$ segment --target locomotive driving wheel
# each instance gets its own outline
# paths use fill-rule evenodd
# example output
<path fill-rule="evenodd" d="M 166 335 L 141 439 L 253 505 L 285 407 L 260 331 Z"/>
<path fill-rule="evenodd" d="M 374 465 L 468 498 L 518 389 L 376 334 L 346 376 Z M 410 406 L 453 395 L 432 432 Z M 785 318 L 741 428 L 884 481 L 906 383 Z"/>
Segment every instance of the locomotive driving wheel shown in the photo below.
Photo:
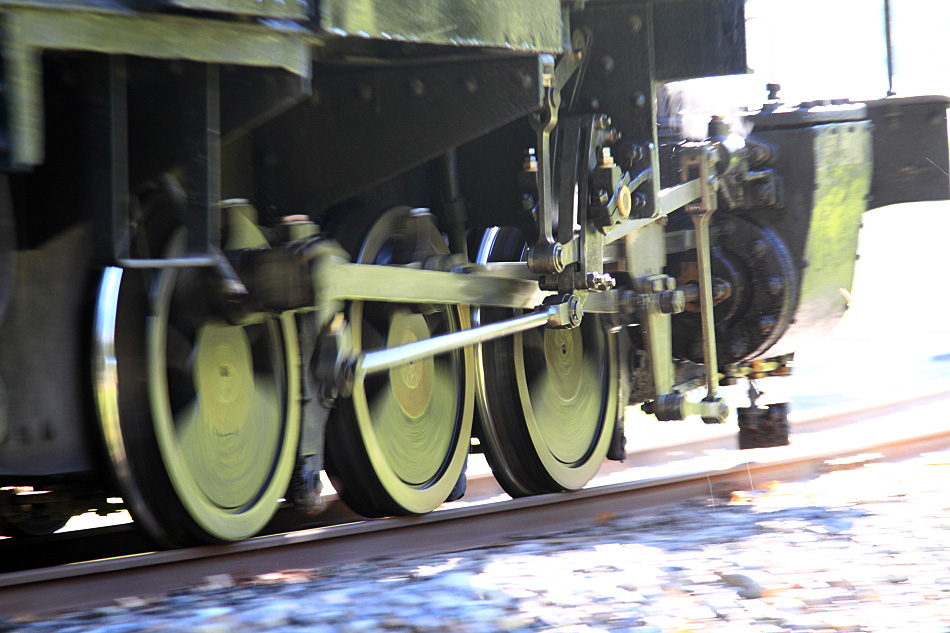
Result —
<path fill-rule="evenodd" d="M 299 357 L 293 316 L 252 315 L 236 325 L 224 319 L 214 307 L 219 300 L 220 281 L 210 269 L 166 269 L 150 272 L 109 267 L 103 272 L 95 318 L 95 388 L 101 423 L 114 472 L 134 519 L 162 544 L 173 545 L 234 540 L 253 536 L 267 524 L 277 509 L 291 477 L 299 434 Z M 266 247 L 266 241 L 252 221 L 242 216 L 232 220 L 226 249 Z M 167 241 L 164 255 L 171 258 L 184 255 L 185 232 L 177 229 Z"/>
<path fill-rule="evenodd" d="M 351 397 L 338 400 L 327 427 L 326 443 L 327 471 L 341 498 L 354 510 L 369 517 L 426 513 L 445 502 L 463 471 L 470 441 L 474 399 L 474 354 L 470 348 L 427 358 L 357 381 Z M 468 309 L 464 307 L 353 301 L 346 309 L 354 350 L 390 348 L 468 327 Z M 389 265 L 408 264 L 448 252 L 442 237 L 427 214 L 399 206 L 378 217 L 362 241 L 358 228 L 342 227 L 337 236 L 344 247 L 359 244 L 356 260 L 360 264 Z"/>
<path fill-rule="evenodd" d="M 616 339 L 604 330 L 595 315 L 586 315 L 580 327 L 564 330 L 541 328 L 482 344 L 479 353 L 477 385 L 480 417 L 479 434 L 486 456 L 498 481 L 512 497 L 580 489 L 595 475 L 606 455 L 616 419 L 618 403 L 619 366 Z M 525 241 L 520 231 L 512 228 L 494 228 L 485 233 L 477 259 L 478 263 L 518 261 L 524 256 Z M 480 308 L 473 323 L 480 325 L 512 317 L 510 309 Z"/>

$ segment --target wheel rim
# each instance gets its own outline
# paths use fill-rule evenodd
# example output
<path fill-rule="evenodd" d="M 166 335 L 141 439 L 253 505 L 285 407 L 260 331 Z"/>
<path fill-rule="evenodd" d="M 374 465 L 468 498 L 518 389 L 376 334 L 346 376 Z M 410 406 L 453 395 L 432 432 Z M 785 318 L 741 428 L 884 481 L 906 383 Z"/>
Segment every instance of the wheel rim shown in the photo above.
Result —
<path fill-rule="evenodd" d="M 565 330 L 537 329 L 481 345 L 478 357 L 478 399 L 481 424 L 480 430 L 487 457 L 499 482 L 513 497 L 581 488 L 595 475 L 606 455 L 617 413 L 618 361 L 615 339 L 603 330 L 596 316 L 588 315 L 579 328 Z M 494 261 L 514 261 L 523 256 L 523 242 L 519 232 L 512 229 L 490 229 L 485 235 L 477 259 L 479 264 Z M 474 319 L 476 326 L 510 317 L 511 311 L 496 309 L 480 309 Z"/>
<path fill-rule="evenodd" d="M 369 377 L 354 385 L 352 397 L 339 402 L 328 428 L 328 470 L 344 501 L 359 512 L 369 516 L 422 513 L 435 509 L 447 498 L 461 474 L 468 448 L 474 404 L 474 356 L 469 349 L 428 358 Z M 355 349 L 389 348 L 460 329 L 469 320 L 467 309 L 364 302 L 352 302 L 347 311 Z M 402 263 L 400 257 L 418 257 L 421 249 L 429 254 L 444 254 L 446 250 L 440 234 L 426 217 L 414 217 L 410 209 L 401 207 L 389 211 L 376 221 L 363 243 L 356 261 L 366 264 Z"/>
<path fill-rule="evenodd" d="M 263 317 L 245 326 L 232 325 L 213 317 L 202 316 L 183 289 L 205 272 L 168 269 L 155 273 L 149 285 L 141 277 L 110 267 L 103 276 L 96 316 L 96 397 L 107 448 L 123 494 L 134 516 L 158 541 L 169 544 L 241 539 L 259 532 L 276 512 L 292 474 L 299 434 L 299 375 L 296 333 L 292 316 Z M 173 257 L 184 251 L 185 235 L 180 231 L 172 236 L 165 254 Z M 147 415 L 140 413 L 147 398 Z M 143 359 L 145 368 L 134 369 Z"/>

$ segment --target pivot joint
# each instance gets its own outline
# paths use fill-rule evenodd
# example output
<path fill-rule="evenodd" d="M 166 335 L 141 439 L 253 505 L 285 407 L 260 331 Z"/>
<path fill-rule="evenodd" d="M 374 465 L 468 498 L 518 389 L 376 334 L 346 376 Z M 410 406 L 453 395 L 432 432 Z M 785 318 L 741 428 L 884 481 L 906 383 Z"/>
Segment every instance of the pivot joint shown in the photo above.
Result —
<path fill-rule="evenodd" d="M 543 306 L 547 306 L 549 317 L 546 326 L 553 329 L 570 329 L 580 326 L 583 316 L 583 306 L 581 300 L 575 295 L 565 295 L 563 296 L 554 296 L 546 298 L 543 303 Z"/>
<path fill-rule="evenodd" d="M 653 402 L 645 403 L 642 408 L 645 413 L 652 414 L 660 421 L 666 421 L 683 420 L 691 415 L 699 415 L 706 424 L 722 423 L 728 416 L 730 411 L 727 403 L 721 397 L 708 398 L 698 402 L 689 401 L 682 393 L 667 393 L 659 395 Z"/>

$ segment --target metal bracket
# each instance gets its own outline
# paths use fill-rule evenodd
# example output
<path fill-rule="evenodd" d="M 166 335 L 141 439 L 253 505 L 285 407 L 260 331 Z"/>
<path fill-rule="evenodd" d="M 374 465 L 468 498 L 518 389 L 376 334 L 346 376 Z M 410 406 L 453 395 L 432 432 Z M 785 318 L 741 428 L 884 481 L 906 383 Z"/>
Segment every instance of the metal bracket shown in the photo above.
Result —
<path fill-rule="evenodd" d="M 553 169 L 552 162 L 551 133 L 557 126 L 560 103 L 560 91 L 554 83 L 554 58 L 545 54 L 541 59 L 542 66 L 543 100 L 542 108 L 533 116 L 532 125 L 537 135 L 537 157 L 539 165 L 538 178 L 538 207 L 537 212 L 538 242 L 528 249 L 527 261 L 530 269 L 540 274 L 551 273 L 561 273 L 563 266 L 558 267 L 558 262 L 554 252 L 556 245 L 553 233 Z"/>

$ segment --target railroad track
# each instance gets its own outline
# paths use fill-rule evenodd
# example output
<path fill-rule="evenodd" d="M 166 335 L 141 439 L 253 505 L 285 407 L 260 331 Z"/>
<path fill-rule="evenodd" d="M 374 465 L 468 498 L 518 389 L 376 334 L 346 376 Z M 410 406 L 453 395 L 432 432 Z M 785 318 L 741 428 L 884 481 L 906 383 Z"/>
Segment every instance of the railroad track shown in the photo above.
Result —
<path fill-rule="evenodd" d="M 832 467 L 849 467 L 875 460 L 900 458 L 950 446 L 950 428 L 942 423 L 950 392 L 942 391 L 919 395 L 898 403 L 877 403 L 857 409 L 830 411 L 792 421 L 794 437 L 792 446 L 748 451 L 718 450 L 728 435 L 735 446 L 733 434 L 710 435 L 704 442 L 652 447 L 645 451 L 631 453 L 626 466 L 609 462 L 588 488 L 579 492 L 492 501 L 505 495 L 482 474 L 471 477 L 469 503 L 456 503 L 425 516 L 361 521 L 331 502 L 331 513 L 319 518 L 336 524 L 294 532 L 270 534 L 230 545 L 149 552 L 147 542 L 131 525 L 58 535 L 37 541 L 29 547 L 9 541 L 0 548 L 4 569 L 22 568 L 39 551 L 45 551 L 48 561 L 73 564 L 0 573 L 0 613 L 11 615 L 25 613 L 40 614 L 103 605 L 124 597 L 154 594 L 207 582 L 207 578 L 225 574 L 237 580 L 279 570 L 309 568 L 379 558 L 405 557 L 486 546 L 509 538 L 539 535 L 587 525 L 613 515 L 634 513 L 695 498 L 715 499 L 771 481 L 804 479 Z M 671 453 L 693 453 L 696 457 L 656 465 L 655 460 Z M 76 563 L 76 552 L 94 552 L 103 559 Z M 296 517 L 285 515 L 280 521 L 292 522 Z"/>

